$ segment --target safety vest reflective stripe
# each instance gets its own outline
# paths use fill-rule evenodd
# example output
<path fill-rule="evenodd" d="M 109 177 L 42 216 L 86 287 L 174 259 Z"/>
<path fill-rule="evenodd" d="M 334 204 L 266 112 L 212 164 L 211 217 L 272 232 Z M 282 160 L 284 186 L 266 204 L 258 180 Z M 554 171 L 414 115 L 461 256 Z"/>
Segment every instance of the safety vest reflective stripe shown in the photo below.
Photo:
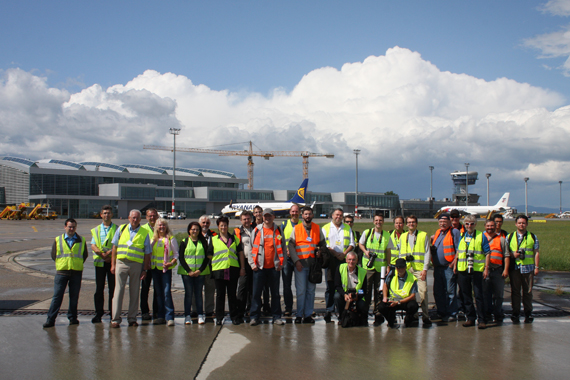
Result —
<path fill-rule="evenodd" d="M 392 254 L 391 255 L 391 265 L 395 265 L 396 260 L 399 258 L 403 258 L 404 255 L 400 255 L 401 251 L 401 239 L 405 232 L 403 232 L 400 236 L 399 238 L 397 235 L 397 231 L 395 230 L 390 234 L 390 238 L 392 242 L 392 245 L 396 248 L 399 253 L 398 255 Z"/>
<path fill-rule="evenodd" d="M 346 225 L 343 225 L 343 247 L 345 248 L 349 246 L 350 244 L 350 227 Z M 327 246 L 331 246 L 329 235 L 331 226 L 332 223 L 328 223 L 323 226 L 323 231 L 324 233 Z"/>
<path fill-rule="evenodd" d="M 238 267 L 240 266 L 238 259 L 237 252 L 236 253 L 240 240 L 235 236 L 229 249 L 226 244 L 220 240 L 219 235 L 212 237 L 212 241 L 214 252 L 212 259 L 212 271 L 227 269 L 231 266 Z"/>
<path fill-rule="evenodd" d="M 375 253 L 377 256 L 375 260 L 372 268 L 366 268 L 369 260 L 365 255 L 362 258 L 362 266 L 368 270 L 375 270 L 379 272 L 381 271 L 381 268 L 386 266 L 385 251 L 389 243 L 390 237 L 389 233 L 386 231 L 382 231 L 381 239 L 375 240 L 375 229 L 370 229 L 363 232 L 367 235 L 366 243 L 365 245 L 367 250 L 371 253 Z"/>
<path fill-rule="evenodd" d="M 521 261 L 519 257 L 515 261 L 517 265 L 531 265 L 535 264 L 534 257 L 535 259 L 534 248 L 535 241 L 532 234 L 527 231 L 526 235 L 522 239 L 520 247 L 517 240 L 518 237 L 517 232 L 514 232 L 509 235 L 507 239 L 510 243 L 509 244 L 511 252 L 515 252 L 518 250 L 523 250 L 525 253 L 525 259 Z"/>
<path fill-rule="evenodd" d="M 199 239 L 196 244 L 196 245 L 191 241 L 187 238 L 182 241 L 186 243 L 186 247 L 181 260 L 185 260 L 191 271 L 196 271 L 201 267 L 203 262 L 206 257 L 205 247 L 203 247 L 202 243 Z M 183 275 L 188 275 L 188 272 L 179 264 L 177 273 Z M 199 274 L 202 276 L 211 273 L 208 265 L 205 270 Z"/>
<path fill-rule="evenodd" d="M 151 265 L 151 269 L 156 269 L 163 270 L 164 255 L 165 247 L 164 239 L 160 239 L 160 240 L 156 242 L 153 246 Z M 172 250 L 169 250 L 168 257 L 168 261 L 172 261 L 174 254 Z M 168 245 L 173 238 L 172 235 L 168 240 Z M 172 270 L 176 265 L 170 267 Z"/>
<path fill-rule="evenodd" d="M 341 276 L 341 281 L 344 291 L 348 291 L 348 263 L 344 263 L 339 266 L 339 272 Z M 358 282 L 355 288 L 356 292 L 362 288 L 364 280 L 366 276 L 366 271 L 363 267 L 356 267 Z"/>
<path fill-rule="evenodd" d="M 501 247 L 501 236 L 496 234 L 492 237 L 485 231 L 485 235 L 489 241 L 490 251 L 490 264 L 503 265 L 504 256 Z"/>
<path fill-rule="evenodd" d="M 403 288 L 400 289 L 399 286 L 398 273 L 396 272 L 393 277 L 391 281 L 389 290 L 390 294 L 390 298 L 394 300 L 402 300 L 410 296 L 412 287 L 416 281 L 415 276 L 406 270 L 406 279 Z"/>
<path fill-rule="evenodd" d="M 130 247 L 126 243 L 131 240 L 130 235 L 129 225 L 123 225 L 119 227 L 122 232 L 120 236 L 118 245 L 117 246 L 117 259 L 128 259 L 135 262 L 144 263 L 144 244 L 149 233 L 149 230 L 141 226 L 133 239 L 132 239 Z"/>
<path fill-rule="evenodd" d="M 445 258 L 448 262 L 452 262 L 454 259 L 456 254 L 455 249 L 452 231 L 454 229 L 449 228 L 446 234 L 443 239 L 443 249 Z M 434 237 L 432 245 L 436 242 L 441 232 L 441 229 L 438 229 Z"/>
<path fill-rule="evenodd" d="M 471 237 L 471 240 L 468 248 L 465 240 L 466 236 L 462 238 L 458 248 L 457 257 L 458 257 L 457 264 L 457 271 L 465 271 L 468 269 L 467 252 L 472 252 L 474 255 L 473 266 L 473 270 L 479 272 L 483 272 L 485 265 L 485 256 L 482 249 L 483 237 L 483 232 L 475 230 L 475 236 Z"/>
<path fill-rule="evenodd" d="M 252 255 L 253 261 L 258 267 L 262 267 L 264 263 L 258 263 L 258 256 L 260 252 L 265 255 L 264 249 L 265 241 L 264 229 L 263 227 L 257 231 L 254 241 L 252 251 Z M 284 257 L 283 253 L 282 242 L 283 236 L 282 236 L 279 228 L 275 225 L 274 225 L 272 234 L 273 238 L 273 242 L 274 248 L 278 258 L 280 265 L 282 265 Z"/>
<path fill-rule="evenodd" d="M 310 237 L 310 241 L 304 226 L 300 222 L 295 228 L 295 240 L 296 244 L 295 248 L 299 259 L 307 259 L 311 257 L 315 257 L 314 253 L 315 249 L 320 241 L 320 229 L 318 225 L 314 223 L 311 223 Z"/>
<path fill-rule="evenodd" d="M 55 262 L 56 266 L 56 270 L 70 270 L 83 271 L 83 257 L 85 244 L 85 240 L 82 236 L 80 242 L 75 242 L 71 248 L 70 248 L 65 240 L 64 235 L 61 235 L 55 239 L 56 243 L 56 258 Z"/>
<path fill-rule="evenodd" d="M 104 243 L 101 242 L 101 225 L 99 225 L 95 228 L 91 230 L 92 235 L 99 250 L 103 250 L 105 248 L 109 251 L 112 247 L 112 240 L 115 234 L 118 227 L 116 224 L 112 223 L 107 234 Z M 105 262 L 98 254 L 93 251 L 92 250 L 93 256 L 94 265 L 98 267 L 103 267 Z"/>
<path fill-rule="evenodd" d="M 400 242 L 401 246 L 400 251 L 403 257 L 409 255 L 413 255 L 413 261 L 407 265 L 417 271 L 424 270 L 425 253 L 425 246 L 427 238 L 427 233 L 422 231 L 417 230 L 416 240 L 413 250 L 410 246 L 408 240 L 409 232 L 405 232 L 401 237 Z"/>

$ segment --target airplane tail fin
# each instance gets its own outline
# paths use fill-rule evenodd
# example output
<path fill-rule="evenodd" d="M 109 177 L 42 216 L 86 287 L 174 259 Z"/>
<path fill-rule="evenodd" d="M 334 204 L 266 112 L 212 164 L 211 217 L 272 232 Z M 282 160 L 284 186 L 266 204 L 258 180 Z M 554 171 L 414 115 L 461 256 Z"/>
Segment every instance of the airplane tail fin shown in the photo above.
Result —
<path fill-rule="evenodd" d="M 304 180 L 294 196 L 289 200 L 289 202 L 296 203 L 305 203 L 305 194 L 307 190 L 308 184 L 308 179 L 304 179 Z"/>
<path fill-rule="evenodd" d="M 509 191 L 508 193 L 507 191 L 501 198 L 496 205 L 496 207 L 508 207 L 508 203 L 510 195 Z"/>

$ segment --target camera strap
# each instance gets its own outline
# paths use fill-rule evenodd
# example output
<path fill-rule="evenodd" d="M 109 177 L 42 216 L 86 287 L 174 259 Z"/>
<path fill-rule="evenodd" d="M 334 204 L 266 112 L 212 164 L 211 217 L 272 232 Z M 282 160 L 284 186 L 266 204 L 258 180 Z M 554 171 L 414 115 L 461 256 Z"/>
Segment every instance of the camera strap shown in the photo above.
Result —
<path fill-rule="evenodd" d="M 370 236 L 369 236 L 367 241 L 369 241 L 372 243 L 374 242 L 375 230 L 373 227 L 371 230 L 370 228 Z M 379 248 L 380 248 L 382 241 L 384 233 L 384 231 L 383 230 L 380 234 L 380 237 L 378 242 Z"/>

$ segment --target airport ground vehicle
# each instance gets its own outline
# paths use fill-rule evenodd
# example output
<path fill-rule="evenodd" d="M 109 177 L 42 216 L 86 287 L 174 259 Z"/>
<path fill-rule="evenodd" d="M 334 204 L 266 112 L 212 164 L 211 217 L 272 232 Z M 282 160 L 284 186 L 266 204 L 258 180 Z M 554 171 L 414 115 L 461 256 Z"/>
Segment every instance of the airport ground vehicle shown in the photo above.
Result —
<path fill-rule="evenodd" d="M 56 219 L 58 214 L 54 211 L 49 211 L 49 204 L 35 204 L 26 202 L 20 203 L 22 204 L 11 206 L 6 206 L 0 214 L 0 219 L 12 220 L 31 219 L 41 220 L 46 219 Z"/>

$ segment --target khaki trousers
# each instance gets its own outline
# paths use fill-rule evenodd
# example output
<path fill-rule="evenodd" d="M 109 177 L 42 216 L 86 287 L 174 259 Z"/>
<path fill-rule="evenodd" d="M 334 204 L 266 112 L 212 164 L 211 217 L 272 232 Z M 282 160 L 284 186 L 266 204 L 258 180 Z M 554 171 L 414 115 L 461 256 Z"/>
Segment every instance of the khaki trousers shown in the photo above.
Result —
<path fill-rule="evenodd" d="M 143 267 L 144 264 L 125 259 L 121 260 L 117 259 L 115 267 L 115 290 L 113 298 L 112 313 L 112 322 L 121 323 L 122 319 L 121 316 L 124 292 L 128 279 L 129 287 L 129 295 L 128 322 L 136 322 L 138 309 L 140 286 L 140 278 Z"/>

